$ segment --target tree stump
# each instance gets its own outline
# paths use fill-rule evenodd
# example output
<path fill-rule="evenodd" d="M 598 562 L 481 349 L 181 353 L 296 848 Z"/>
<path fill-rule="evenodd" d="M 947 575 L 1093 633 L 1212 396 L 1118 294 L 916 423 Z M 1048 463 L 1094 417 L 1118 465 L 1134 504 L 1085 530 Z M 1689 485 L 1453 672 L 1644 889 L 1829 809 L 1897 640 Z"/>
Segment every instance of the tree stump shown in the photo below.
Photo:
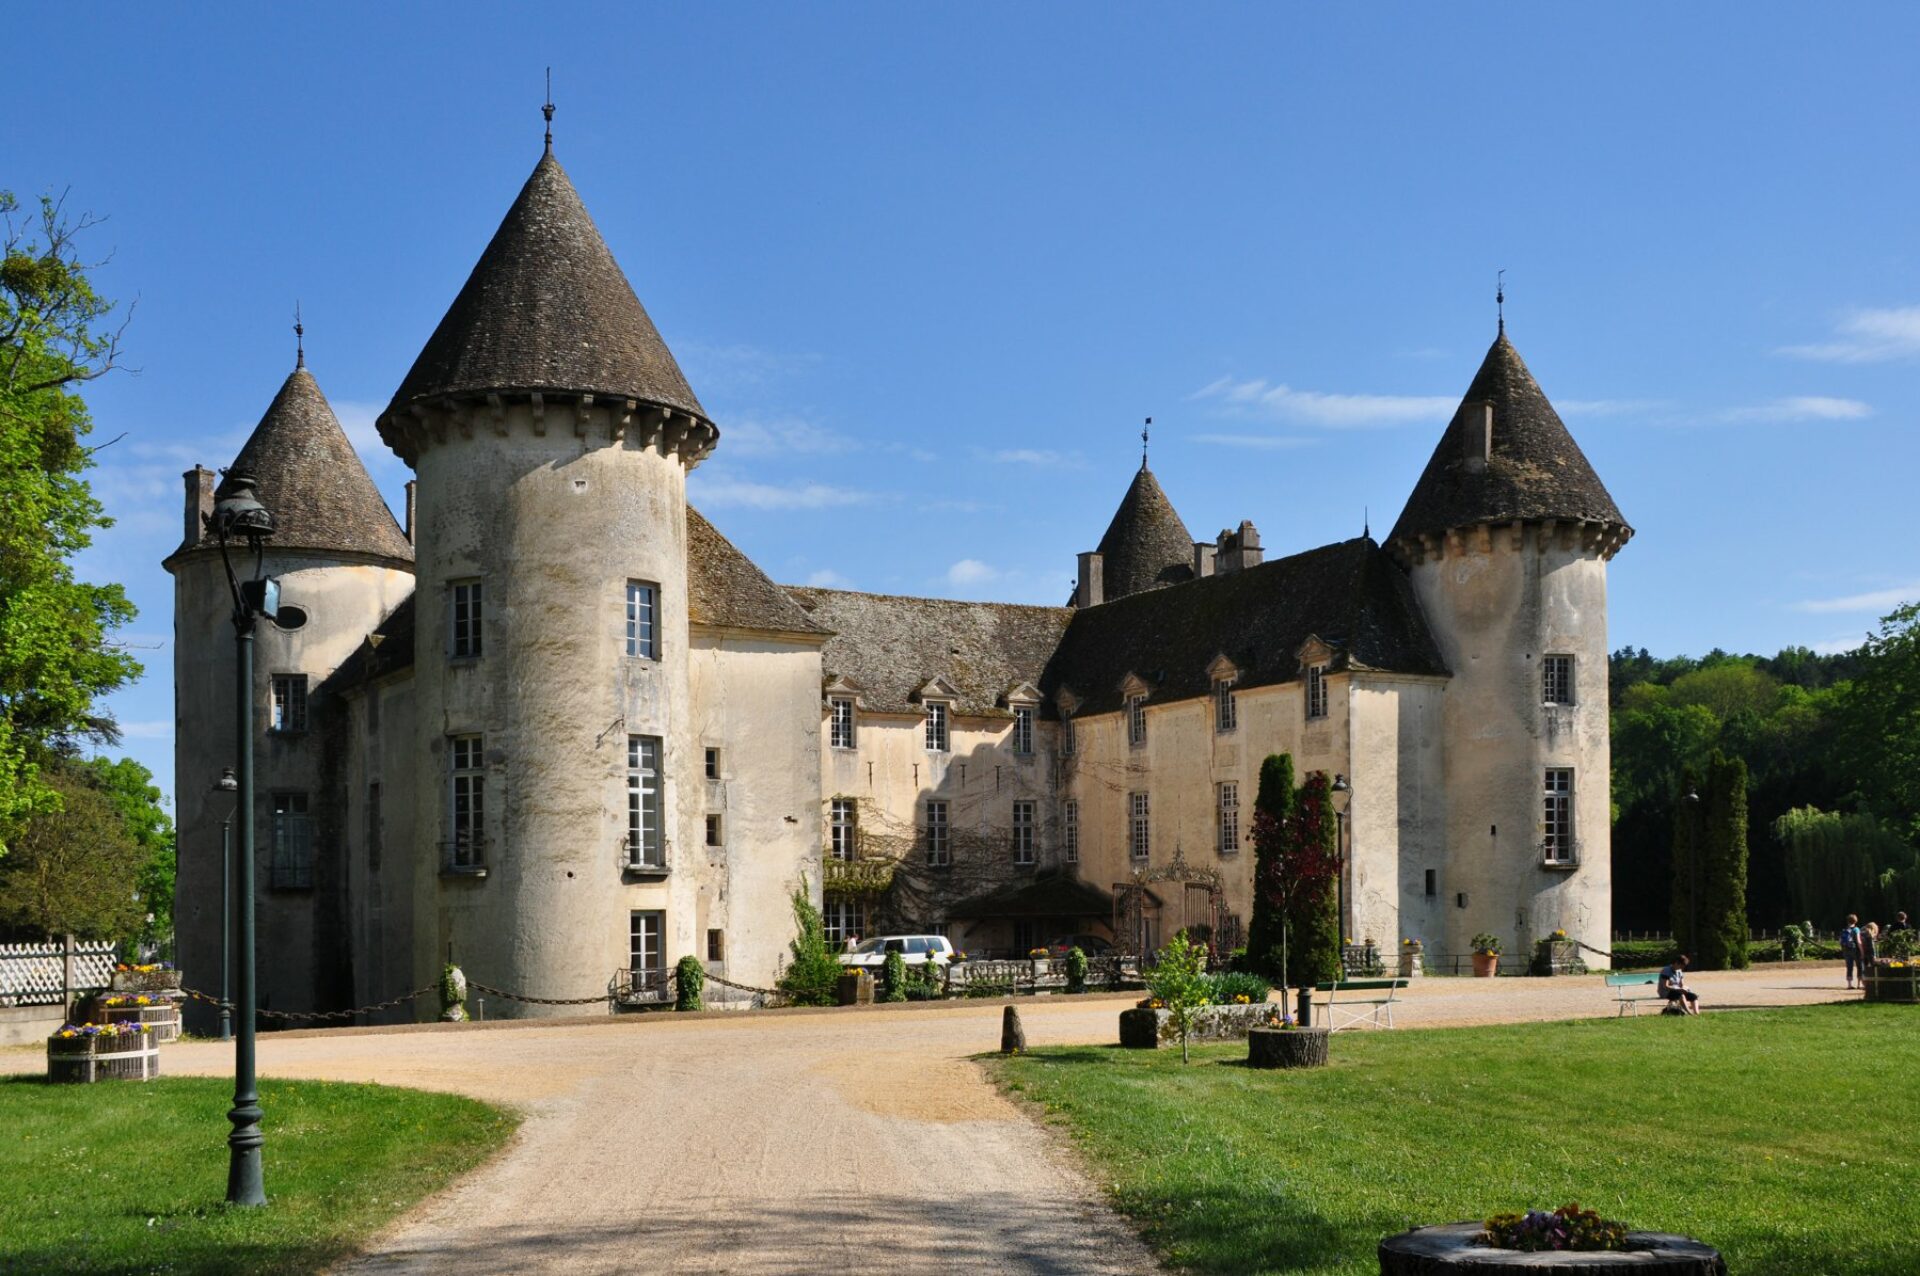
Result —
<path fill-rule="evenodd" d="M 1719 1253 L 1705 1244 L 1677 1235 L 1637 1231 L 1627 1233 L 1627 1249 L 1615 1251 L 1527 1251 L 1500 1249 L 1473 1243 L 1484 1227 L 1476 1221 L 1414 1229 L 1381 1241 L 1378 1251 L 1381 1276 L 1503 1276 L 1516 1271 L 1556 1273 L 1560 1276 L 1640 1276 L 1644 1273 L 1658 1273 L 1662 1276 L 1726 1276 L 1727 1268 Z"/>
<path fill-rule="evenodd" d="M 1323 1066 L 1328 1062 L 1329 1030 L 1322 1028 L 1265 1029 L 1255 1028 L 1249 1032 L 1249 1066 L 1262 1069 L 1314 1067 Z"/>
<path fill-rule="evenodd" d="M 1025 1052 L 1026 1042 L 1017 1007 L 1009 1005 L 1004 1008 L 1000 1050 L 1004 1055 Z"/>

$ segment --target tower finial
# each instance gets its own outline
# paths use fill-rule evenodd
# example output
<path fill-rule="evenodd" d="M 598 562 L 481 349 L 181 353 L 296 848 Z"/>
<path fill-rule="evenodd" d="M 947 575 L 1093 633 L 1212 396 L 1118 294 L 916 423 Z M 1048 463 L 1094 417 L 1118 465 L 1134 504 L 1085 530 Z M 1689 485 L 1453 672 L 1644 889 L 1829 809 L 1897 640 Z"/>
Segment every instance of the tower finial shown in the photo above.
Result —
<path fill-rule="evenodd" d="M 296 337 L 296 368 L 304 368 L 304 347 L 303 343 L 304 329 L 301 317 L 301 309 L 300 302 L 296 299 L 296 308 L 294 330 Z"/>
<path fill-rule="evenodd" d="M 1496 301 L 1499 335 L 1504 335 L 1504 269 L 1497 271 L 1496 296 Z"/>
<path fill-rule="evenodd" d="M 1148 466 L 1148 449 L 1152 417 L 1146 417 L 1141 431 L 1142 447 L 1142 471 L 1146 470 Z"/>
<path fill-rule="evenodd" d="M 1370 539 L 1370 508 L 1363 505 L 1363 539 Z"/>
<path fill-rule="evenodd" d="M 552 99 L 551 86 L 551 70 L 549 66 L 546 70 L 546 99 L 542 108 L 542 113 L 546 124 L 544 142 L 546 154 L 552 155 L 553 140 L 551 127 L 555 109 Z"/>

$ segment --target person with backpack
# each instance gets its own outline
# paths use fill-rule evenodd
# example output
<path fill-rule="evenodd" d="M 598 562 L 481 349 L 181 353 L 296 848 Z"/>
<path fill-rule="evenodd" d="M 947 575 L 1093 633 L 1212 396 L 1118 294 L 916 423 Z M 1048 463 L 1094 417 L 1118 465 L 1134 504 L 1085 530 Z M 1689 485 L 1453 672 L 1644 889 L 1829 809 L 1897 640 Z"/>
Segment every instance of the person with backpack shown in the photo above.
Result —
<path fill-rule="evenodd" d="M 1865 978 L 1860 966 L 1861 947 L 1860 943 L 1861 935 L 1857 915 L 1849 914 L 1839 937 L 1840 947 L 1845 965 L 1846 987 L 1851 990 L 1855 988 L 1856 972 Z"/>

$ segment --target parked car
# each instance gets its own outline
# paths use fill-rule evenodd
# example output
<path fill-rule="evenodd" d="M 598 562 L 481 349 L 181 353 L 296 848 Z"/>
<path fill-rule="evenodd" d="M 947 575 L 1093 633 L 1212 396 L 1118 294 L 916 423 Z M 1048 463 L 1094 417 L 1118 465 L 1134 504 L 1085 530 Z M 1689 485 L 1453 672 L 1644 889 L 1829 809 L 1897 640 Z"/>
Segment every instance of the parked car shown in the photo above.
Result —
<path fill-rule="evenodd" d="M 1108 956 L 1114 949 L 1111 941 L 1094 934 L 1075 934 L 1053 939 L 1047 946 L 1050 956 L 1063 959 L 1073 947 L 1079 947 L 1088 958 Z"/>
<path fill-rule="evenodd" d="M 913 936 L 885 936 L 872 938 L 861 943 L 852 951 L 839 954 L 837 960 L 843 965 L 877 970 L 883 966 L 889 953 L 900 952 L 906 964 L 918 965 L 930 962 L 944 966 L 953 960 L 954 950 L 946 937 L 937 935 Z"/>

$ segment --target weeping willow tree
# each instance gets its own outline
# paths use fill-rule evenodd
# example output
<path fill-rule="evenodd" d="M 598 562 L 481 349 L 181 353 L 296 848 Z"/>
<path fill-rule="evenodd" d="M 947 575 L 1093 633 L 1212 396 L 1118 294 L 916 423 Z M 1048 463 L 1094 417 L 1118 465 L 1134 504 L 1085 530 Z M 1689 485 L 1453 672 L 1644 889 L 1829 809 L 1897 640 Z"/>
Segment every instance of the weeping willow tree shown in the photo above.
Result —
<path fill-rule="evenodd" d="M 1864 920 L 1886 920 L 1920 896 L 1920 853 L 1900 835 L 1869 814 L 1829 812 L 1802 806 L 1788 811 L 1774 822 L 1772 833 L 1784 852 L 1789 896 L 1795 916 L 1810 919 L 1822 929 L 1838 929 L 1847 913 L 1856 913 Z"/>

